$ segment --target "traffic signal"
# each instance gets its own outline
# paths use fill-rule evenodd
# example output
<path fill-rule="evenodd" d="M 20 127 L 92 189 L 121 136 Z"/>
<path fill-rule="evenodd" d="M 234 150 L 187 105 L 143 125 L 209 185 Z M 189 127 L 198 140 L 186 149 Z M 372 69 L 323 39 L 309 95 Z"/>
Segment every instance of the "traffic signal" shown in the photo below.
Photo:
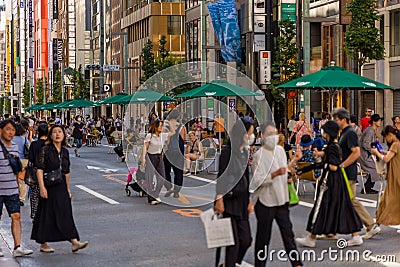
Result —
<path fill-rule="evenodd" d="M 90 65 L 86 65 L 85 70 L 90 70 L 88 71 L 93 70 L 101 70 L 102 68 L 102 66 L 98 64 L 88 64 Z"/>

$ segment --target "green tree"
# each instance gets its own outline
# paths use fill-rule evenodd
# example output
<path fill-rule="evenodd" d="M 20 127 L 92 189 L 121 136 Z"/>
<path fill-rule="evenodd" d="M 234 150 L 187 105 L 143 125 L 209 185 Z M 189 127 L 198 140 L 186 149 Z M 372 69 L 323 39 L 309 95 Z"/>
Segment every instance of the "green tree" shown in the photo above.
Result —
<path fill-rule="evenodd" d="M 385 52 L 383 43 L 381 40 L 381 34 L 378 28 L 376 28 L 375 24 L 379 19 L 379 15 L 376 6 L 377 0 L 351 0 L 347 7 L 347 12 L 352 14 L 352 20 L 345 33 L 344 50 L 350 58 L 357 61 L 359 74 L 361 73 L 361 69 L 363 65 L 371 60 L 378 60 L 383 58 Z"/>
<path fill-rule="evenodd" d="M 156 68 L 159 72 L 160 71 L 169 67 L 175 64 L 175 61 L 174 57 L 172 57 L 170 53 L 166 48 L 167 41 L 165 36 L 161 36 L 161 37 L 159 40 L 159 50 L 158 48 L 159 54 L 155 62 L 156 62 Z"/>
<path fill-rule="evenodd" d="M 142 69 L 144 73 L 140 80 L 143 83 L 157 72 L 153 51 L 153 44 L 151 40 L 149 39 L 143 48 L 140 57 L 141 55 L 142 61 Z"/>
<path fill-rule="evenodd" d="M 3 115 L 4 115 L 3 112 L 4 111 L 5 99 L 2 97 L 0 97 L 0 114 Z"/>
<path fill-rule="evenodd" d="M 84 75 L 82 71 L 82 65 L 80 65 L 78 69 L 73 69 L 72 72 L 71 76 L 72 90 L 72 95 L 74 99 L 82 98 L 84 99 L 88 99 L 89 97 L 89 91 L 87 87 L 87 82 L 84 77 Z"/>
<path fill-rule="evenodd" d="M 44 105 L 44 95 L 43 97 L 44 91 L 44 82 L 46 81 L 42 79 L 44 78 L 38 78 L 36 82 L 36 86 L 35 90 L 36 94 L 36 103 L 43 103 Z"/>
<path fill-rule="evenodd" d="M 22 90 L 23 96 L 23 101 L 24 107 L 29 107 L 31 104 L 31 96 L 30 85 L 30 81 L 27 79 L 24 84 L 23 91 Z"/>
<path fill-rule="evenodd" d="M 288 94 L 286 90 L 278 89 L 276 87 L 291 80 L 298 78 L 299 74 L 298 69 L 299 71 L 298 49 L 296 41 L 296 25 L 290 19 L 286 19 L 279 22 L 280 34 L 277 38 L 277 45 L 276 56 L 273 64 L 272 65 L 272 73 L 281 74 L 272 79 L 270 87 L 273 100 L 276 108 L 280 113 L 280 115 L 284 115 L 285 121 L 285 125 L 287 125 L 287 118 Z"/>
<path fill-rule="evenodd" d="M 58 69 L 54 74 L 54 79 L 52 97 L 52 102 L 58 104 L 62 102 L 62 88 L 61 73 Z"/>
<path fill-rule="evenodd" d="M 7 92 L 6 95 L 7 98 L 5 98 L 4 103 L 5 109 L 5 113 L 7 114 L 11 114 L 11 99 L 7 97 L 10 97 L 11 96 L 10 92 Z"/>

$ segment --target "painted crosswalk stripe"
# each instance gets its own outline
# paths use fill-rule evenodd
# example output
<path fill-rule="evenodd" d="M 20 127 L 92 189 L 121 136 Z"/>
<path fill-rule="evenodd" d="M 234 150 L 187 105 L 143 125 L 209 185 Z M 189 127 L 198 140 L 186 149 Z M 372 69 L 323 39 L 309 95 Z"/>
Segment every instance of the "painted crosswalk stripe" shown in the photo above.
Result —
<path fill-rule="evenodd" d="M 116 204 L 120 204 L 120 203 L 105 196 L 90 189 L 84 186 L 80 185 L 77 185 L 75 186 L 86 192 L 103 200 L 109 203 L 110 204 L 114 205 Z"/>

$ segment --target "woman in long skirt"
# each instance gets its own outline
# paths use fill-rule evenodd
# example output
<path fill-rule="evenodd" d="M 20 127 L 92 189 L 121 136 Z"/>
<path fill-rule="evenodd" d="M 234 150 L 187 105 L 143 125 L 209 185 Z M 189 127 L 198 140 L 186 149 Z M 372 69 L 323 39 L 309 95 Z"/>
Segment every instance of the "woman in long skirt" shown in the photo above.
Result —
<path fill-rule="evenodd" d="M 323 163 L 311 165 L 302 169 L 298 170 L 298 175 L 316 168 L 324 167 L 322 178 L 321 185 L 318 189 L 318 196 L 309 216 L 307 227 L 307 231 L 311 233 L 308 237 L 302 238 L 296 238 L 296 241 L 303 246 L 312 247 L 316 247 L 316 235 L 348 234 L 352 234 L 352 238 L 347 242 L 347 246 L 361 245 L 364 242 L 358 234 L 362 227 L 362 223 L 353 206 L 343 173 L 339 167 L 341 163 L 341 150 L 336 138 L 337 138 L 339 127 L 337 123 L 333 121 L 329 121 L 322 126 L 322 136 L 327 139 L 328 143 L 324 150 L 324 158 Z"/>
<path fill-rule="evenodd" d="M 75 252 L 86 247 L 88 242 L 79 243 L 79 236 L 73 218 L 71 201 L 70 178 L 70 163 L 68 150 L 65 147 L 67 143 L 65 131 L 63 127 L 59 125 L 53 125 L 49 131 L 48 140 L 45 146 L 41 149 L 37 173 L 40 191 L 40 195 L 37 214 L 33 223 L 31 238 L 40 244 L 40 252 L 50 253 L 55 251 L 46 242 L 70 241 L 72 244 L 72 252 Z M 61 168 L 62 180 L 57 184 L 50 185 L 44 181 L 44 173 L 49 173 Z"/>

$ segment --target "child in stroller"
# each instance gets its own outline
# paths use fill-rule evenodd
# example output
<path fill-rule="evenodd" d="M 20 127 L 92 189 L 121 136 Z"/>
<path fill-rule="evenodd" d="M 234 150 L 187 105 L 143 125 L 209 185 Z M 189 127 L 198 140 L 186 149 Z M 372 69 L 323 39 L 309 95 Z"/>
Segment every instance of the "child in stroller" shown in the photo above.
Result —
<path fill-rule="evenodd" d="M 130 186 L 134 191 L 138 192 L 140 197 L 147 196 L 146 192 L 145 191 L 146 186 L 145 179 L 145 173 L 140 170 L 142 169 L 135 167 L 129 167 L 129 173 L 127 177 L 125 191 L 127 196 L 131 196 L 131 192 L 129 188 Z M 133 176 L 135 176 L 135 180 L 134 178 Z"/>

